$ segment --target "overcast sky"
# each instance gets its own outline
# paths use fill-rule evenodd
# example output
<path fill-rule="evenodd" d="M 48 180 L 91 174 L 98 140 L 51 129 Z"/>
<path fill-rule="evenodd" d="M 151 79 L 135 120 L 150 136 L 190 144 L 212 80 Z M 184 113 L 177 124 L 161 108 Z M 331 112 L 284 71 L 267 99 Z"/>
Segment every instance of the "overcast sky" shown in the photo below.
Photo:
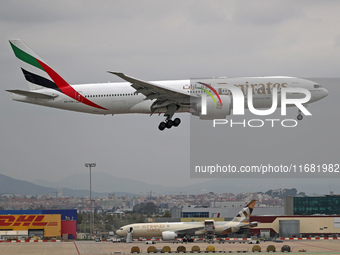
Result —
<path fill-rule="evenodd" d="M 4 89 L 27 89 L 27 85 L 7 39 L 19 38 L 25 41 L 34 51 L 71 84 L 122 81 L 105 71 L 119 71 L 144 80 L 186 79 L 193 77 L 287 75 L 301 77 L 339 77 L 340 57 L 340 1 L 173 1 L 26 1 L 6 0 L 1 2 L 0 15 L 0 73 L 2 90 L 0 96 L 1 129 L 0 134 L 0 172 L 11 177 L 32 181 L 36 179 L 59 180 L 70 174 L 88 171 L 84 166 L 85 161 L 97 161 L 97 166 L 94 171 L 106 172 L 116 176 L 125 177 L 150 183 L 171 186 L 182 186 L 203 181 L 190 179 L 189 166 L 190 146 L 189 135 L 189 114 L 181 114 L 182 125 L 160 133 L 157 127 L 163 116 L 133 115 L 97 116 L 14 102 Z M 320 101 L 313 109 L 322 112 L 328 111 Z M 335 131 L 333 139 L 339 140 Z M 329 185 L 325 179 L 322 185 Z"/>

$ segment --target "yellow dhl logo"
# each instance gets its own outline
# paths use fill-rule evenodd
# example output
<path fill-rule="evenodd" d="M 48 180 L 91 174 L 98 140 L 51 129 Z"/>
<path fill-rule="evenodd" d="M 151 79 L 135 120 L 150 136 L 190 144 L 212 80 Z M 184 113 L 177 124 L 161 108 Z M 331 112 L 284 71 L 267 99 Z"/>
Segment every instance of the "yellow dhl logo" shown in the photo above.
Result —
<path fill-rule="evenodd" d="M 4 228 L 5 227 L 9 228 L 13 227 L 26 226 L 40 227 L 51 226 L 58 226 L 58 222 L 49 222 L 45 220 L 46 216 L 47 215 L 0 215 L 0 228 Z"/>

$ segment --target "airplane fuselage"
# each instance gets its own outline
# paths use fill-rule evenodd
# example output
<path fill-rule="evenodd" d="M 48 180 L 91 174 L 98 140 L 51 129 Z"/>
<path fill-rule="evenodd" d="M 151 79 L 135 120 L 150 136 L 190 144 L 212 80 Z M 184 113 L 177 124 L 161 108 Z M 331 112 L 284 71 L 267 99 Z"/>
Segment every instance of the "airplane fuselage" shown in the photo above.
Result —
<path fill-rule="evenodd" d="M 205 234 L 204 227 L 205 226 L 204 222 L 181 222 L 159 223 L 139 223 L 127 225 L 123 227 L 115 232 L 120 236 L 127 237 L 127 232 L 131 228 L 133 228 L 133 232 L 132 236 L 135 238 L 141 237 L 148 238 L 162 238 L 162 232 L 168 231 L 173 232 L 184 232 L 188 229 L 198 228 L 197 230 L 191 231 L 187 230 L 186 234 L 190 234 L 192 236 L 201 236 Z M 217 221 L 214 223 L 215 229 L 214 233 L 217 235 L 222 235 L 225 227 L 229 227 L 227 228 L 237 227 L 239 223 L 238 222 L 224 221 Z"/>
<path fill-rule="evenodd" d="M 55 108 L 80 112 L 96 114 L 123 114 L 132 113 L 151 114 L 150 108 L 155 100 L 147 100 L 143 94 L 139 93 L 127 82 L 122 82 L 118 83 L 106 83 L 90 84 L 70 85 L 80 96 L 71 97 L 57 90 L 47 88 L 43 88 L 35 91 L 39 93 L 54 96 L 51 98 L 27 97 L 23 95 L 12 94 L 13 100 Z M 253 96 L 253 103 L 255 108 L 267 108 L 271 107 L 272 101 L 272 90 L 275 86 L 280 94 L 281 88 L 304 88 L 310 90 L 312 97 L 308 103 L 312 103 L 321 99 L 328 94 L 327 90 L 311 80 L 289 77 L 242 77 L 240 78 L 225 78 L 209 79 L 211 86 L 215 88 L 219 95 L 230 95 L 229 86 L 235 86 L 242 90 L 245 95 L 248 87 L 252 88 Z M 158 85 L 189 94 L 199 96 L 203 91 L 197 88 L 197 85 L 193 85 L 191 80 L 172 80 L 170 81 L 158 81 L 150 82 Z M 177 112 L 193 112 L 189 105 L 181 105 Z M 166 108 L 159 108 L 153 113 L 162 113 L 166 111 Z M 86 104 L 85 100 L 93 102 L 95 106 Z M 204 79 L 199 80 L 204 81 Z"/>

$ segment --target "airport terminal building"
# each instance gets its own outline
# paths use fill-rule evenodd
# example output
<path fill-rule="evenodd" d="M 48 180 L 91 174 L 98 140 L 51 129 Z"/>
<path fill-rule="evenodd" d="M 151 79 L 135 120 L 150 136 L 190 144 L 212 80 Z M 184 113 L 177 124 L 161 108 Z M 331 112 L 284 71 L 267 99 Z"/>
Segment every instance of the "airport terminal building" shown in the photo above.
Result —
<path fill-rule="evenodd" d="M 322 215 L 340 215 L 340 195 L 327 195 L 325 196 L 299 197 L 293 197 L 289 196 L 285 197 L 284 208 L 285 215 L 313 215 L 317 214 Z"/>
<path fill-rule="evenodd" d="M 236 216 L 240 210 L 244 207 L 245 203 L 243 202 L 213 202 L 212 207 L 192 206 L 186 206 L 179 208 L 172 208 L 170 210 L 172 218 L 184 218 L 188 219 L 192 218 L 192 221 L 195 221 L 195 218 L 221 218 L 226 220 L 230 220 Z M 258 215 L 275 215 L 279 216 L 284 214 L 284 206 L 278 206 L 276 207 L 255 207 L 254 212 Z M 184 221 L 190 221 L 189 219 Z"/>
<path fill-rule="evenodd" d="M 0 235 L 2 239 L 15 238 L 31 238 L 36 236 L 40 238 L 56 238 L 71 239 L 76 238 L 77 220 L 77 210 L 71 210 L 0 210 Z"/>

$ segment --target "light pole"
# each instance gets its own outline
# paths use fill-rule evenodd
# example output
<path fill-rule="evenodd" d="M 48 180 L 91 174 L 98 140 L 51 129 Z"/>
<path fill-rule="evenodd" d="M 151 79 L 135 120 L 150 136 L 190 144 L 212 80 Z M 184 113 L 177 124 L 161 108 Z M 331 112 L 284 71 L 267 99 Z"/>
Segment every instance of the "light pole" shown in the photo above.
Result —
<path fill-rule="evenodd" d="M 96 167 L 96 163 L 85 163 L 85 167 L 89 167 L 90 177 L 90 235 L 92 239 L 93 231 L 94 219 L 92 211 L 93 206 L 92 203 L 92 188 L 91 173 L 91 169 L 92 167 Z"/>

